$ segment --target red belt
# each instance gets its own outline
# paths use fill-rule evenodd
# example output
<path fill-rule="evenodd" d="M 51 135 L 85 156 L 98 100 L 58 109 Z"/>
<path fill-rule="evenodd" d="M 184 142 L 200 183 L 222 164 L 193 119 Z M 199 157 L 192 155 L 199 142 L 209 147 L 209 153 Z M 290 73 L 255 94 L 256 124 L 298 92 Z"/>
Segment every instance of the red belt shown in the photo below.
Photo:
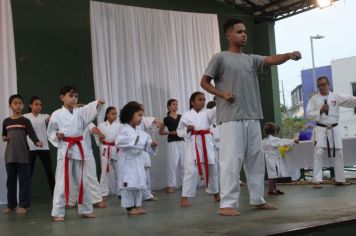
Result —
<path fill-rule="evenodd" d="M 205 171 L 206 186 L 208 187 L 209 177 L 208 155 L 206 146 L 206 142 L 205 135 L 207 134 L 211 134 L 210 130 L 193 130 L 191 133 L 191 135 L 195 135 L 195 143 L 196 157 L 199 175 L 200 175 L 201 179 L 203 179 L 203 173 L 201 165 L 200 157 L 197 142 L 197 136 L 201 136 L 203 150 L 203 154 Z"/>
<path fill-rule="evenodd" d="M 110 154 L 110 148 L 111 150 L 110 146 L 115 146 L 115 142 L 108 142 L 104 141 L 103 144 L 104 145 L 108 146 L 107 147 L 107 154 L 106 152 L 107 156 L 107 160 L 108 159 L 106 171 L 108 174 L 109 170 Z M 103 153 L 104 155 L 106 154 L 104 153 Z"/>
<path fill-rule="evenodd" d="M 66 137 L 62 140 L 68 143 L 67 146 L 67 150 L 65 156 L 65 171 L 64 175 L 65 181 L 65 197 L 66 205 L 68 208 L 69 202 L 69 161 L 68 152 L 70 148 L 74 145 L 78 145 L 79 150 L 81 155 L 82 165 L 82 169 L 80 185 L 78 200 L 78 204 L 82 204 L 83 202 L 83 180 L 84 160 L 84 151 L 81 142 L 83 140 L 83 136 L 80 136 L 76 137 Z"/>

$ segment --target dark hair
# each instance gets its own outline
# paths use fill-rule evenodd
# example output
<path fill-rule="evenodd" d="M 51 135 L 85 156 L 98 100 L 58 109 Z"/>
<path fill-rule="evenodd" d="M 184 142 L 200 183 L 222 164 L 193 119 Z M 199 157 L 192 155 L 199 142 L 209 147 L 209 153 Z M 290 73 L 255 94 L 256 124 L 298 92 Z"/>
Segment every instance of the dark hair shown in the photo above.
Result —
<path fill-rule="evenodd" d="M 8 102 L 9 100 L 9 105 L 11 105 L 11 103 L 12 103 L 14 99 L 20 99 L 24 104 L 24 100 L 22 96 L 18 94 L 15 94 L 10 96 Z"/>
<path fill-rule="evenodd" d="M 31 97 L 29 101 L 29 105 L 33 104 L 34 101 L 39 100 L 42 102 L 43 102 L 41 98 L 38 96 L 35 95 Z M 32 110 L 30 106 L 28 106 L 29 113 L 30 112 L 32 112 Z"/>
<path fill-rule="evenodd" d="M 317 78 L 317 82 L 318 82 L 323 79 L 325 79 L 328 85 L 329 85 L 329 80 L 327 76 L 321 76 Z"/>
<path fill-rule="evenodd" d="M 67 86 L 63 86 L 60 90 L 60 95 L 66 96 L 65 95 L 68 93 L 79 93 L 79 91 L 76 87 L 69 85 L 65 85 Z"/>
<path fill-rule="evenodd" d="M 107 119 L 107 115 L 111 112 L 110 111 L 115 109 L 116 111 L 116 108 L 112 106 L 111 106 L 107 108 L 105 114 L 104 121 L 107 121 L 108 117 Z"/>
<path fill-rule="evenodd" d="M 192 104 L 195 100 L 198 95 L 204 95 L 204 93 L 197 91 L 198 92 L 194 92 L 190 97 L 189 103 L 190 105 L 190 109 L 192 109 Z"/>
<path fill-rule="evenodd" d="M 141 104 L 137 103 L 139 102 L 132 101 L 128 103 L 120 110 L 120 122 L 124 124 L 129 123 L 132 119 L 135 113 L 142 110 Z"/>
<path fill-rule="evenodd" d="M 264 133 L 264 136 L 267 137 L 270 135 L 275 135 L 277 128 L 276 124 L 272 122 L 268 122 L 266 123 L 265 124 L 263 129 Z"/>
<path fill-rule="evenodd" d="M 214 101 L 209 101 L 207 104 L 207 109 L 212 109 L 216 106 L 216 102 Z"/>
<path fill-rule="evenodd" d="M 167 110 L 168 108 L 169 110 L 169 106 L 174 102 L 179 102 L 175 99 L 169 99 L 167 102 Z M 171 114 L 170 113 L 170 111 L 168 110 L 167 115 Z"/>
<path fill-rule="evenodd" d="M 230 30 L 235 24 L 239 24 L 239 23 L 243 24 L 243 21 L 237 18 L 231 18 L 226 21 L 225 22 L 223 26 L 224 35 L 225 34 L 226 34 L 228 30 Z"/>

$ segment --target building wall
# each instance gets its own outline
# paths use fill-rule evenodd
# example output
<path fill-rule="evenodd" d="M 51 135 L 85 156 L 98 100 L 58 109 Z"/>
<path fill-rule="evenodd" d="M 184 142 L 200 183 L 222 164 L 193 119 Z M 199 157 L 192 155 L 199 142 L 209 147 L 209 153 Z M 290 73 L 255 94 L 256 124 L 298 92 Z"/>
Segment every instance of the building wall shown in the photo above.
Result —
<path fill-rule="evenodd" d="M 352 83 L 356 83 L 356 57 L 349 57 L 351 58 L 346 58 L 332 61 L 332 71 L 334 79 L 334 92 L 339 93 L 352 96 L 356 96 L 356 88 L 354 92 L 352 88 Z M 351 108 L 340 108 L 340 119 L 339 124 L 342 129 L 343 137 L 350 136 L 356 136 L 356 117 L 355 110 Z"/>
<path fill-rule="evenodd" d="M 43 112 L 50 113 L 61 106 L 57 89 L 66 84 L 72 84 L 80 89 L 79 99 L 81 103 L 86 103 L 94 99 L 94 91 L 92 67 L 90 31 L 89 0 L 48 0 L 44 1 L 24 0 L 11 0 L 12 7 L 18 79 L 18 90 L 24 97 L 26 101 L 34 94 L 42 96 L 44 103 L 44 108 Z M 256 25 L 253 18 L 233 7 L 228 6 L 213 0 L 125 0 L 109 0 L 104 2 L 160 9 L 192 12 L 217 13 L 220 29 L 226 19 L 233 17 L 241 18 L 246 24 L 249 37 L 249 42 L 244 52 L 267 55 L 275 53 L 274 23 L 270 22 Z M 261 83 L 261 90 L 263 109 L 265 120 L 279 123 L 281 119 L 279 101 L 278 81 L 276 68 L 274 67 L 264 75 L 265 79 Z M 43 170 L 38 161 L 33 182 L 33 195 L 41 195 L 49 193 Z M 227 49 L 227 42 L 221 30 L 220 34 L 222 51 Z M 52 156 L 56 155 L 53 148 Z"/>
<path fill-rule="evenodd" d="M 304 113 L 305 115 L 306 107 L 310 97 L 314 94 L 315 88 L 313 76 L 313 70 L 311 69 L 306 69 L 301 71 L 302 85 L 303 98 L 304 106 Z M 331 67 L 330 65 L 326 66 L 320 67 L 315 68 L 316 72 L 316 78 L 320 77 L 321 76 L 326 76 L 329 78 L 330 84 L 330 89 L 333 90 L 333 76 L 332 72 Z"/>

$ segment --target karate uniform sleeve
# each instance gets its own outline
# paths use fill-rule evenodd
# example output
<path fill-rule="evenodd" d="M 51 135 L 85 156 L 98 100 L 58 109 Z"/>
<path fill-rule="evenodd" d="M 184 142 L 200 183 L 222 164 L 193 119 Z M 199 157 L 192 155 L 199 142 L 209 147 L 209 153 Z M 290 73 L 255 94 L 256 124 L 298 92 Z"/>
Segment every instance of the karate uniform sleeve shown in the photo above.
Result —
<path fill-rule="evenodd" d="M 36 143 L 40 141 L 37 136 L 31 123 L 30 120 L 26 119 L 25 118 L 26 133 L 30 138 L 32 142 L 36 145 Z"/>
<path fill-rule="evenodd" d="M 115 145 L 119 148 L 121 149 L 126 148 L 135 148 L 135 142 L 137 138 L 137 136 L 133 137 L 135 136 L 129 135 L 129 133 L 125 130 L 121 130 L 118 134 L 115 141 Z"/>
<path fill-rule="evenodd" d="M 145 151 L 152 155 L 157 155 L 158 151 L 158 147 L 156 146 L 157 147 L 153 147 L 151 146 L 152 140 L 149 136 L 145 146 Z"/>
<path fill-rule="evenodd" d="M 154 123 L 155 117 L 143 117 L 142 121 L 144 128 L 144 130 L 148 130 L 153 128 L 154 126 L 153 121 Z"/>
<path fill-rule="evenodd" d="M 294 145 L 294 141 L 290 139 L 283 139 L 276 137 L 275 142 L 277 145 L 278 146 L 287 146 L 289 147 Z"/>
<path fill-rule="evenodd" d="M 58 147 L 58 145 L 59 141 L 57 137 L 57 133 L 59 130 L 59 129 L 56 117 L 55 115 L 52 115 L 49 121 L 48 127 L 47 128 L 47 132 L 48 140 L 51 142 L 54 147 Z"/>
<path fill-rule="evenodd" d="M 337 98 L 337 100 L 339 104 L 339 106 L 347 108 L 355 108 L 356 106 L 356 97 L 352 96 L 343 95 L 341 94 L 336 94 L 338 95 L 335 94 Z"/>
<path fill-rule="evenodd" d="M 317 107 L 316 100 L 316 96 L 312 96 L 314 97 L 311 97 L 307 105 L 306 111 L 306 115 L 308 118 L 315 119 L 320 118 L 320 111 L 321 107 Z"/>
<path fill-rule="evenodd" d="M 80 108 L 79 107 L 80 114 L 84 122 L 85 126 L 87 126 L 95 119 L 97 115 L 100 111 L 102 107 L 103 106 L 99 104 L 98 101 L 94 101 L 90 103 Z"/>
<path fill-rule="evenodd" d="M 183 114 L 179 122 L 177 129 L 177 136 L 184 138 L 188 138 L 190 135 L 190 133 L 187 133 L 187 126 L 188 126 L 185 122 L 186 118 L 185 120 L 185 114 Z"/>

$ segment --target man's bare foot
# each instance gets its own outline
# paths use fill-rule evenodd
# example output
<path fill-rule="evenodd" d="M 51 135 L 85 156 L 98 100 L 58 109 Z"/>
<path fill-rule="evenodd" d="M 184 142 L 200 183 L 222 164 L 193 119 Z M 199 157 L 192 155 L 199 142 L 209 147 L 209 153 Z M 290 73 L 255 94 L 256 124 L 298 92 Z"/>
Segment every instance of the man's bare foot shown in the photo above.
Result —
<path fill-rule="evenodd" d="M 335 182 L 335 185 L 338 186 L 348 186 L 352 184 L 353 183 L 347 182 Z"/>
<path fill-rule="evenodd" d="M 220 202 L 221 198 L 220 197 L 220 193 L 217 193 L 213 195 L 213 198 L 214 202 Z"/>
<path fill-rule="evenodd" d="M 135 208 L 141 213 L 139 214 L 147 214 L 147 212 L 144 208 L 140 207 Z"/>
<path fill-rule="evenodd" d="M 241 214 L 234 208 L 219 208 L 219 212 L 218 210 L 219 215 L 226 216 L 238 216 Z"/>
<path fill-rule="evenodd" d="M 152 192 L 150 193 L 154 196 L 157 196 L 157 193 L 156 192 Z"/>
<path fill-rule="evenodd" d="M 20 207 L 16 209 L 16 213 L 19 214 L 24 214 L 28 211 L 24 208 Z"/>
<path fill-rule="evenodd" d="M 64 217 L 53 217 L 53 221 L 56 222 L 64 222 Z"/>
<path fill-rule="evenodd" d="M 146 200 L 144 201 L 158 201 L 159 199 L 155 196 L 153 196 L 153 197 Z"/>
<path fill-rule="evenodd" d="M 262 210 L 277 210 L 278 208 L 271 204 L 266 202 L 266 203 L 259 205 L 255 205 L 256 208 Z"/>
<path fill-rule="evenodd" d="M 108 196 L 104 196 L 102 197 L 103 201 L 108 201 L 109 199 L 109 197 Z"/>
<path fill-rule="evenodd" d="M 138 215 L 142 214 L 139 209 L 135 208 L 130 209 L 132 210 L 127 211 L 127 214 L 130 215 Z"/>
<path fill-rule="evenodd" d="M 5 208 L 7 209 L 2 210 L 3 215 L 4 214 L 8 214 L 16 211 L 15 209 Z"/>
<path fill-rule="evenodd" d="M 313 187 L 314 189 L 318 189 L 322 188 L 321 183 L 319 182 L 315 182 L 314 184 L 313 182 Z"/>
<path fill-rule="evenodd" d="M 192 206 L 189 202 L 187 197 L 181 197 L 180 204 L 181 207 L 192 207 Z"/>
<path fill-rule="evenodd" d="M 103 201 L 101 202 L 100 202 L 94 205 L 94 207 L 99 208 L 106 208 L 107 206 L 105 202 Z"/>
<path fill-rule="evenodd" d="M 240 186 L 242 187 L 246 185 L 244 182 L 240 181 L 239 182 Z"/>
<path fill-rule="evenodd" d="M 175 189 L 172 187 L 168 187 L 166 191 L 166 193 L 175 193 Z"/>
<path fill-rule="evenodd" d="M 87 214 L 82 214 L 81 217 L 84 218 L 90 218 L 88 219 L 92 218 L 96 218 L 96 215 L 94 213 L 91 213 Z"/>

